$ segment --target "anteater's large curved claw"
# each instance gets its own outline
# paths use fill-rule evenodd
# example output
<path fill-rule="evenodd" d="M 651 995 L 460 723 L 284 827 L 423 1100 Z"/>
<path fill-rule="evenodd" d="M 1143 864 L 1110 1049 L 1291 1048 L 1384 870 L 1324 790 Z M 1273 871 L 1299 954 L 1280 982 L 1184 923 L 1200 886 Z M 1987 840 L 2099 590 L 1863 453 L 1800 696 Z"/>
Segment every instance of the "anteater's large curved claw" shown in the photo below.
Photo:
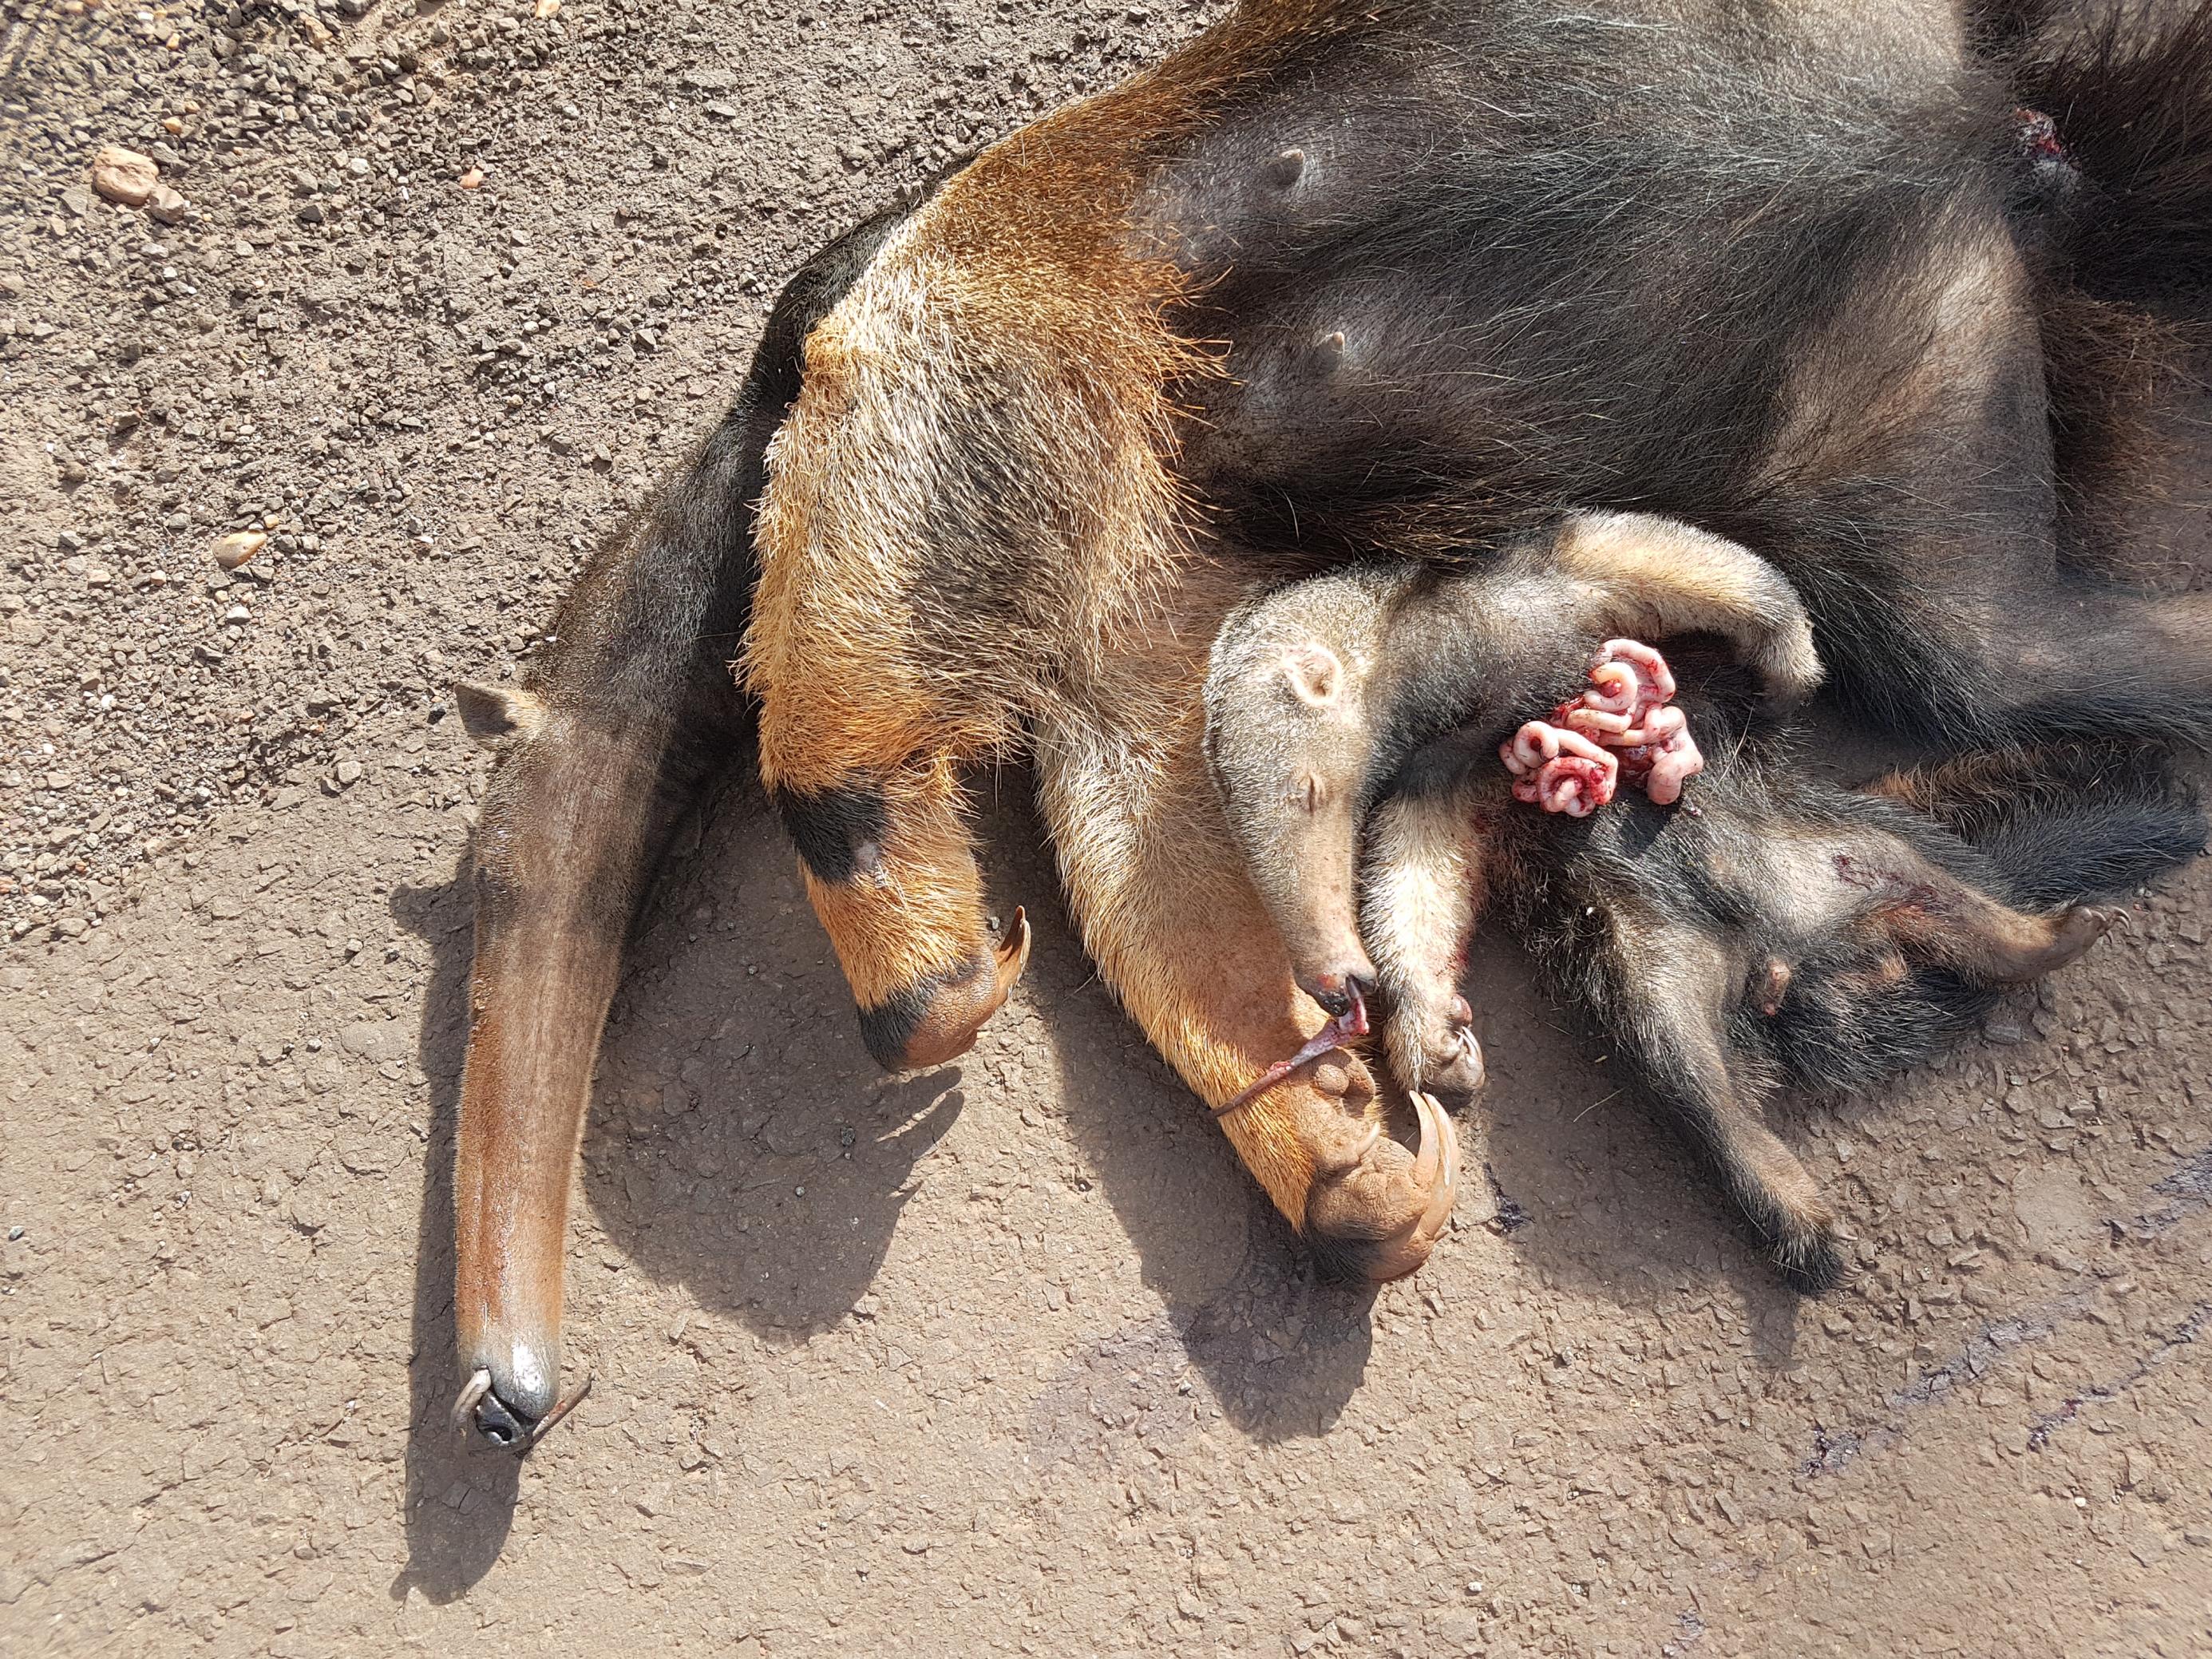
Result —
<path fill-rule="evenodd" d="M 1448 1114 L 1431 1095 L 1415 1091 L 1410 1097 L 1421 1128 L 1419 1146 L 1410 1158 L 1397 1142 L 1375 1135 L 1360 1142 L 1357 1158 L 1319 1173 L 1309 1200 L 1305 1235 L 1325 1262 L 1340 1274 L 1382 1282 L 1402 1277 L 1423 1266 L 1443 1231 L 1456 1198 L 1461 1162 L 1456 1135 Z"/>

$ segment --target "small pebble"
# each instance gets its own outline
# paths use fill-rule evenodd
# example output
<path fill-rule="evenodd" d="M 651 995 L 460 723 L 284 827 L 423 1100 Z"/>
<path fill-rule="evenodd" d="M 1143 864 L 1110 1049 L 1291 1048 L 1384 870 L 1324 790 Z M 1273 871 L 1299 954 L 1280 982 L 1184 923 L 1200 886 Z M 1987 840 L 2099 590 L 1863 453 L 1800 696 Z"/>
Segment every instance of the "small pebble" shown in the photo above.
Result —
<path fill-rule="evenodd" d="M 180 222 L 189 212 L 189 203 L 180 192 L 167 184 L 156 184 L 146 204 L 149 216 L 163 223 L 173 224 Z"/>
<path fill-rule="evenodd" d="M 91 182 L 94 189 L 105 198 L 134 209 L 147 204 L 160 182 L 156 165 L 149 156 L 116 146 L 107 146 L 97 153 L 92 164 Z"/>
<path fill-rule="evenodd" d="M 213 551 L 216 563 L 226 571 L 235 569 L 254 557 L 266 545 L 269 537 L 264 532 L 239 532 L 224 536 L 216 542 Z"/>

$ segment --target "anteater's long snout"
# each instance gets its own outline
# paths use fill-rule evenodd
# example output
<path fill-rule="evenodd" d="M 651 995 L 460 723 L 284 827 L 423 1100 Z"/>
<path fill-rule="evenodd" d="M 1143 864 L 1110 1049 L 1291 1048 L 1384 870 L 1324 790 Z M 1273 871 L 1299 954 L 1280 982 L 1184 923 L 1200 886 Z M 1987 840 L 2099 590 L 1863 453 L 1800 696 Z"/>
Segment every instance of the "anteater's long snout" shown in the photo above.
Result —
<path fill-rule="evenodd" d="M 588 1376 L 556 1401 L 544 1387 L 544 1380 L 558 1376 L 558 1348 L 551 1352 L 516 1344 L 503 1380 L 488 1365 L 470 1371 L 451 1412 L 455 1428 L 475 1434 L 487 1448 L 523 1456 L 588 1394 L 592 1382 Z"/>
<path fill-rule="evenodd" d="M 562 1285 L 570 1180 L 585 1114 L 592 1048 L 605 1005 L 596 987 L 580 987 L 554 975 L 526 984 L 495 979 L 487 991 L 487 969 L 496 974 L 505 953 L 480 944 L 477 971 L 480 1006 L 465 1076 L 456 1161 L 456 1336 L 464 1390 L 454 1416 L 492 1446 L 525 1452 L 556 1416 L 561 1406 Z M 563 1040 L 549 1029 L 566 1010 L 572 1033 Z"/>
<path fill-rule="evenodd" d="M 469 1036 L 454 1151 L 455 1324 L 462 1389 L 453 1415 L 490 1446 L 526 1452 L 581 1395 L 562 1393 L 562 1309 L 569 1201 L 599 1035 L 617 981 L 623 939 L 667 810 L 660 773 L 663 734 L 651 726 L 553 717 L 527 696 L 483 691 L 471 726 L 496 725 L 504 757 L 491 780 L 474 848 L 477 928 Z"/>

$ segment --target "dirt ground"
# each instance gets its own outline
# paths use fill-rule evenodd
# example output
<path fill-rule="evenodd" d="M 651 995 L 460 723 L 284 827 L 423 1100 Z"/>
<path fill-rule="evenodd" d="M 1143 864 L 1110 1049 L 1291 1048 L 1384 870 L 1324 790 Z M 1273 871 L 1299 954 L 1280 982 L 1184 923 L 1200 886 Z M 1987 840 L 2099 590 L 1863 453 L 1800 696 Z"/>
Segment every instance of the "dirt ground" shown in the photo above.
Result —
<path fill-rule="evenodd" d="M 448 1174 L 471 918 L 462 860 L 483 769 L 446 708 L 448 681 L 511 671 L 580 557 L 719 411 L 781 278 L 823 237 L 929 163 L 1156 55 L 1201 9 L 567 0 L 551 18 L 483 0 L 151 7 L 7 0 L 0 45 L 0 1650 L 10 1654 L 515 1652 L 1585 1655 L 2202 1655 L 2212 1651 L 2212 967 L 2203 947 L 2212 866 L 2142 905 L 2086 965 L 2008 1005 L 1983 1042 L 1866 1102 L 1801 1113 L 1788 1131 L 1854 1224 L 1863 1275 L 1818 1305 L 1782 1292 L 1667 1139 L 1625 1107 L 1498 942 L 1478 975 L 1494 1081 L 1462 1128 L 1475 1177 L 1430 1268 L 1378 1293 L 1323 1285 L 1191 1099 L 1110 1004 L 1071 938 L 1018 774 L 990 792 L 994 897 L 1030 906 L 1038 948 L 1017 1001 L 957 1066 L 901 1081 L 875 1073 L 784 848 L 741 763 L 668 868 L 615 1012 L 586 1140 L 569 1265 L 569 1365 L 597 1374 L 591 1399 L 526 1465 L 469 1449 L 453 1431 Z M 167 224 L 85 188 L 106 143 L 150 153 L 184 202 Z M 261 525 L 270 544 L 234 576 L 211 560 L 217 537 Z M 2172 516 L 2184 556 L 2205 551 L 2202 505 Z"/>

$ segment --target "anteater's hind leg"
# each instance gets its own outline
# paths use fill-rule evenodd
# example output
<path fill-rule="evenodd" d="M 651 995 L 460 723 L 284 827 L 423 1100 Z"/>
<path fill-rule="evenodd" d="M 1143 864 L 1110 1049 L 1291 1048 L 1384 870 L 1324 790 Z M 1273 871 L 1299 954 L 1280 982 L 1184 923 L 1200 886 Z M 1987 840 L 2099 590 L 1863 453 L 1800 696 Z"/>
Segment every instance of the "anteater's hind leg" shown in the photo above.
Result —
<path fill-rule="evenodd" d="M 1952 225 L 1929 224 L 1917 258 L 1865 283 L 1798 342 L 1788 365 L 1770 452 L 1767 504 L 1726 529 L 1782 566 L 1813 613 L 1820 650 L 1843 697 L 1882 723 L 1965 748 L 2057 736 L 2174 738 L 2201 744 L 2212 740 L 2212 593 L 2156 596 L 2061 568 L 2061 489 L 2052 444 L 2052 366 L 2046 364 L 2037 286 L 2009 228 L 1996 218 L 1962 217 Z M 2112 481 L 2078 475 L 2063 481 L 2076 494 Z M 2100 430 L 2110 409 L 2074 414 Z"/>
<path fill-rule="evenodd" d="M 1151 748 L 1147 732 L 1115 725 L 1115 711 L 1134 706 L 1134 699 L 1110 699 L 1078 721 L 1049 721 L 1039 732 L 1040 793 L 1073 910 L 1092 957 L 1146 1035 L 1210 1106 L 1226 1107 L 1273 1065 L 1295 1054 L 1325 1023 L 1322 1012 L 1293 982 L 1287 957 L 1224 823 L 1201 751 L 1200 723 L 1189 721 L 1165 756 Z M 1425 1260 L 1447 1221 L 1455 1192 L 1459 1155 L 1451 1123 L 1426 1095 L 1415 1097 L 1418 1148 L 1411 1153 L 1384 1133 L 1374 1082 L 1352 1053 L 1332 1048 L 1220 1117 L 1231 1144 L 1275 1203 L 1334 1271 L 1383 1280 L 1412 1272 Z M 1201 648 L 1211 629 L 1192 630 Z"/>
<path fill-rule="evenodd" d="M 1482 843 L 1475 791 L 1458 790 L 1394 796 L 1376 808 L 1367 824 L 1361 860 L 1360 935 L 1375 963 L 1385 1006 L 1384 1047 L 1393 1074 L 1404 1088 L 1469 1095 L 1482 1086 L 1485 1073 L 1472 1011 L 1457 988 L 1484 883 Z"/>
<path fill-rule="evenodd" d="M 1698 930 L 1655 920 L 1628 927 L 1617 913 L 1607 969 L 1620 1006 L 1607 1012 L 1608 1027 L 1646 1091 L 1681 1121 L 1787 1280 L 1800 1291 L 1817 1294 L 1839 1283 L 1846 1270 L 1844 1246 L 1833 1212 L 1803 1164 L 1767 1127 L 1762 1110 L 1766 1080 L 1729 1047 L 1727 1017 L 1743 994 L 1743 976 L 1726 951 Z"/>
<path fill-rule="evenodd" d="M 2212 592 L 2154 595 L 2087 578 L 2052 578 L 2043 591 L 2024 596 L 1978 634 L 1962 654 L 2002 736 L 2014 738 L 2079 737 L 2100 738 L 2166 738 L 2200 745 L 2212 744 Z"/>
<path fill-rule="evenodd" d="M 1951 969 L 1970 981 L 1985 984 L 2021 983 L 2043 976 L 2075 960 L 2112 927 L 2117 912 L 2101 907 L 2075 905 L 2051 915 L 2015 910 L 1893 838 L 1882 837 L 1830 854 L 1834 880 L 1847 888 L 1863 890 L 1870 907 L 1862 925 L 1885 932 L 1910 957 Z"/>

